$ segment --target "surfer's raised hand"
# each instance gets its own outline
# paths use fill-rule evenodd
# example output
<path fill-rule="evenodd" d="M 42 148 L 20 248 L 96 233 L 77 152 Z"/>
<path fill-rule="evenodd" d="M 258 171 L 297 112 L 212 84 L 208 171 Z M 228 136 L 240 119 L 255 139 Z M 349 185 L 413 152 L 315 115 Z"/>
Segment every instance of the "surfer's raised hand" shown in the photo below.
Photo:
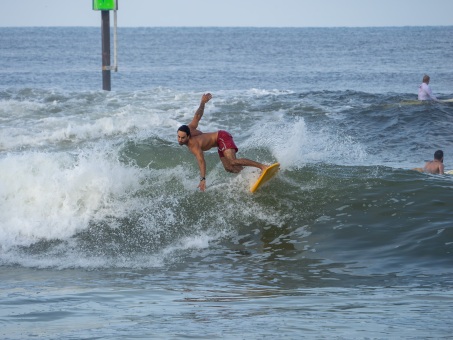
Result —
<path fill-rule="evenodd" d="M 190 129 L 192 134 L 195 135 L 201 134 L 201 131 L 197 131 L 198 125 L 204 113 L 205 104 L 213 97 L 210 93 L 207 93 L 202 95 L 201 101 L 199 107 L 195 113 L 194 117 L 190 123 L 188 125 Z"/>
<path fill-rule="evenodd" d="M 212 98 L 212 94 L 210 93 L 205 93 L 207 94 L 203 94 L 201 99 L 201 103 L 205 104 Z"/>

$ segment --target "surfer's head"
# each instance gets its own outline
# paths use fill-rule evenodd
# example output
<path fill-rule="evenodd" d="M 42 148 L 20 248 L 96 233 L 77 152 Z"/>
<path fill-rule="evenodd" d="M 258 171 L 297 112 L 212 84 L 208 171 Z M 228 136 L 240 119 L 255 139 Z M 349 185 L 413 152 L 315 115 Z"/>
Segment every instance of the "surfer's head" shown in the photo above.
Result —
<path fill-rule="evenodd" d="M 181 145 L 186 145 L 191 135 L 190 130 L 190 129 L 187 125 L 183 125 L 178 128 L 177 133 L 178 139 L 178 143 Z"/>
<path fill-rule="evenodd" d="M 443 151 L 441 150 L 437 150 L 434 154 L 434 159 L 436 160 L 443 161 Z"/>
<path fill-rule="evenodd" d="M 423 77 L 423 83 L 424 83 L 428 84 L 430 80 L 430 77 L 429 76 L 425 74 Z"/>

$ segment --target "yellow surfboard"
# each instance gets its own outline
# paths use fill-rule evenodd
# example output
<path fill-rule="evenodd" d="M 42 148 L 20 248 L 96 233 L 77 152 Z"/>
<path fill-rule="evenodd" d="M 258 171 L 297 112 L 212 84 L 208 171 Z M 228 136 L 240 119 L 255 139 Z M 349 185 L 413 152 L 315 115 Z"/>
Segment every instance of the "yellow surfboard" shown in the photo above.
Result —
<path fill-rule="evenodd" d="M 276 175 L 279 169 L 280 163 L 274 163 L 265 170 L 263 171 L 258 179 L 253 185 L 251 188 L 251 192 L 253 193 L 257 190 L 264 184 Z"/>
<path fill-rule="evenodd" d="M 427 103 L 436 102 L 433 100 L 407 100 L 399 102 L 399 105 L 415 105 Z M 451 103 L 453 102 L 453 98 L 450 99 L 440 100 L 438 98 L 437 102 L 444 103 Z"/>
<path fill-rule="evenodd" d="M 453 175 L 453 170 L 446 170 L 445 169 L 444 174 Z M 422 168 L 413 168 L 412 170 L 418 171 L 420 172 L 424 172 L 424 169 Z"/>

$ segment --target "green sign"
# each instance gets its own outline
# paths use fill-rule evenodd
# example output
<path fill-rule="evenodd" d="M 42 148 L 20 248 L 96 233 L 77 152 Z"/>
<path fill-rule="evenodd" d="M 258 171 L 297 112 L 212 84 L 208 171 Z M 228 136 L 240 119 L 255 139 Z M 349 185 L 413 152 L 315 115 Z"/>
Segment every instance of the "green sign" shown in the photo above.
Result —
<path fill-rule="evenodd" d="M 93 0 L 93 10 L 117 10 L 117 0 Z"/>

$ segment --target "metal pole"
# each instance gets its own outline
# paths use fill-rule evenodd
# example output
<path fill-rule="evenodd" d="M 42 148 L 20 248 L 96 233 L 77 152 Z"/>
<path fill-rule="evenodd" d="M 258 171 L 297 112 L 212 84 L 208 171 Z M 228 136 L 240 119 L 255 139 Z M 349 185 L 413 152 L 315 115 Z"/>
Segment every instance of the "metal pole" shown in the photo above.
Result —
<path fill-rule="evenodd" d="M 117 72 L 118 70 L 117 57 L 117 10 L 114 10 L 114 72 Z"/>
<path fill-rule="evenodd" d="M 103 86 L 103 90 L 110 91 L 111 89 L 111 81 L 110 58 L 110 18 L 109 11 L 105 11 L 101 11 L 102 25 L 102 70 Z"/>

